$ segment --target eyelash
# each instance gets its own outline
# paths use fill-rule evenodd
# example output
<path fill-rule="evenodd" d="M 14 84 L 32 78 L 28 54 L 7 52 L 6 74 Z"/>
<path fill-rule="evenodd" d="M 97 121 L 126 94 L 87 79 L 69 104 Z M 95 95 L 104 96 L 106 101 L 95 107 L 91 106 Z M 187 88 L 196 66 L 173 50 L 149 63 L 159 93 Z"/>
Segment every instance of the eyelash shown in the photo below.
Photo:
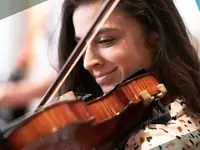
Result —
<path fill-rule="evenodd" d="M 113 45 L 115 40 L 114 38 L 109 38 L 105 39 L 97 41 L 97 43 L 101 45 L 102 47 L 105 46 L 103 47 L 108 47 Z M 80 40 L 76 40 L 76 43 L 80 42 L 78 41 Z"/>
<path fill-rule="evenodd" d="M 111 39 L 106 39 L 100 40 L 97 42 L 101 45 L 106 46 L 111 46 L 113 44 L 114 40 L 113 38 L 109 38 Z"/>

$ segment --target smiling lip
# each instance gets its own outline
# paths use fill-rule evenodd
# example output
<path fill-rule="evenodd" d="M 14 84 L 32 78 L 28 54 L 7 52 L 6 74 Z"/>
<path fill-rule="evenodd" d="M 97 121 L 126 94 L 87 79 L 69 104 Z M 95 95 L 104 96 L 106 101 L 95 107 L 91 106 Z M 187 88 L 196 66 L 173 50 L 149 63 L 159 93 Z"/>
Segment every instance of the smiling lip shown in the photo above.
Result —
<path fill-rule="evenodd" d="M 112 78 L 113 73 L 118 69 L 116 67 L 115 69 L 101 76 L 97 77 L 95 77 L 97 83 L 101 85 L 108 83 Z"/>

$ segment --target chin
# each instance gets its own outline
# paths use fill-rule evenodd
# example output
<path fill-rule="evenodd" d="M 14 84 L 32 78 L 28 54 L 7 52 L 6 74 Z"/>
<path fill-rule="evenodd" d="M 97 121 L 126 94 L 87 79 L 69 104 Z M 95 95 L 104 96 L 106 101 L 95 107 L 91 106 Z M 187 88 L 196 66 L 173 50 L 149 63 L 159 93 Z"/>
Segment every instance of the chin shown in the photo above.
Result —
<path fill-rule="evenodd" d="M 102 90 L 105 94 L 106 93 L 110 91 L 114 89 L 113 88 L 118 84 L 114 84 L 112 85 L 102 86 Z"/>
<path fill-rule="evenodd" d="M 118 78 L 114 78 L 113 76 L 112 80 L 109 80 L 111 81 L 104 84 L 100 85 L 103 92 L 106 93 L 112 90 L 113 90 L 114 87 L 120 83 L 120 80 Z"/>
<path fill-rule="evenodd" d="M 108 87 L 104 88 L 102 88 L 103 92 L 103 93 L 107 93 L 113 89 L 114 88 Z"/>

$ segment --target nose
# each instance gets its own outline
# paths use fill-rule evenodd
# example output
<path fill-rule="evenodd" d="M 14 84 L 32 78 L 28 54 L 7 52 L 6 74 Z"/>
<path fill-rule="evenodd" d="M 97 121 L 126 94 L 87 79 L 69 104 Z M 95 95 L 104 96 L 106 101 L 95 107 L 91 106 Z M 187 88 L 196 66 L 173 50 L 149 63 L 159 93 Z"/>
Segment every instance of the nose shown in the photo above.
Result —
<path fill-rule="evenodd" d="M 99 67 L 102 66 L 103 62 L 103 59 L 101 55 L 97 49 L 93 48 L 91 47 L 93 46 L 88 46 L 85 53 L 84 58 L 83 65 L 84 63 L 84 68 L 89 71 L 91 71 L 91 70 Z"/>

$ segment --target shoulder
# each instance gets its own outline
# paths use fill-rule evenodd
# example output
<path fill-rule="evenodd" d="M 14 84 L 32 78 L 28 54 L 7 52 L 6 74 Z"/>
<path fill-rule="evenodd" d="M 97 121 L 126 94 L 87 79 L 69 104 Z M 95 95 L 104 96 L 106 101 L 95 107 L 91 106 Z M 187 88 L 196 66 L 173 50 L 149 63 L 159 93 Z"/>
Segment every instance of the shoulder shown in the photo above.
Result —
<path fill-rule="evenodd" d="M 168 149 L 177 148 L 181 149 L 186 148 L 192 148 L 198 146 L 199 143 L 200 145 L 200 130 L 197 129 L 193 131 L 189 131 L 189 129 L 183 128 L 180 126 L 173 125 L 169 126 L 161 125 L 153 125 L 151 126 L 147 126 L 145 129 L 141 130 L 136 134 L 130 137 L 128 141 L 126 146 L 126 150 L 136 149 L 140 150 L 138 149 L 144 150 L 157 148 L 160 149 Z"/>
<path fill-rule="evenodd" d="M 185 149 L 197 147 L 200 142 L 200 120 L 199 118 L 195 118 L 187 113 L 183 104 L 181 103 L 179 106 L 179 100 L 178 103 L 176 102 L 167 107 L 171 109 L 170 113 L 173 119 L 169 121 L 166 125 L 162 124 L 152 124 L 146 125 L 144 129 L 138 130 L 140 131 L 130 137 L 127 143 L 125 150 L 138 149 L 144 150 L 151 149 L 171 149 L 176 148 L 181 149 L 185 148 Z"/>

